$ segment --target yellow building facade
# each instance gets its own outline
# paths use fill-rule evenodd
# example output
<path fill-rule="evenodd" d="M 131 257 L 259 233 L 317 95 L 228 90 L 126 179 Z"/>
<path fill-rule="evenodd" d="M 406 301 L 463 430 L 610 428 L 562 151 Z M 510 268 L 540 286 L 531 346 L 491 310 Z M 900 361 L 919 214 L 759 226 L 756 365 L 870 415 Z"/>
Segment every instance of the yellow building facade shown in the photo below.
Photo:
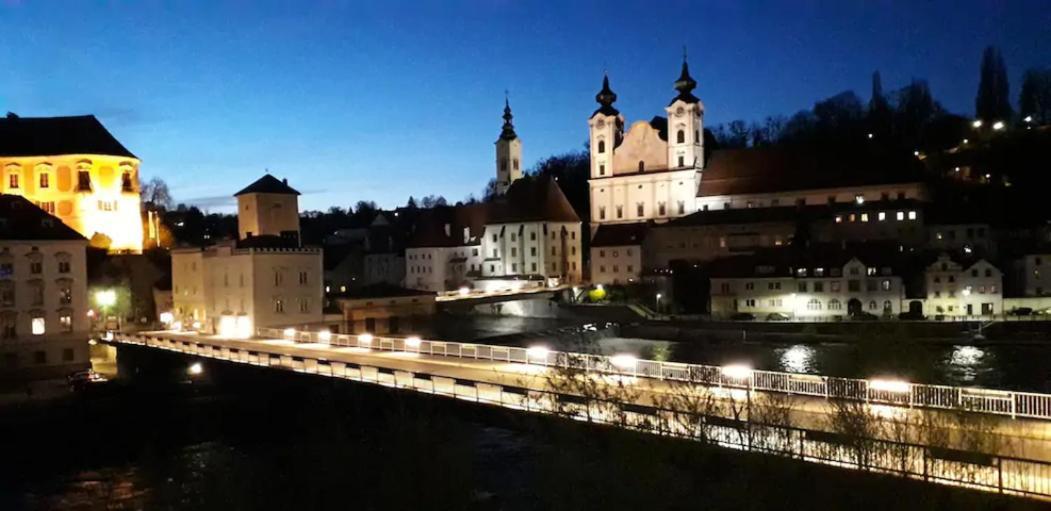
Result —
<path fill-rule="evenodd" d="M 0 137 L 7 137 L 0 145 L 0 191 L 5 194 L 20 195 L 52 214 L 97 245 L 108 246 L 111 252 L 141 253 L 143 244 L 139 171 L 140 161 L 116 141 L 93 116 L 54 118 L 9 118 L 0 120 Z"/>

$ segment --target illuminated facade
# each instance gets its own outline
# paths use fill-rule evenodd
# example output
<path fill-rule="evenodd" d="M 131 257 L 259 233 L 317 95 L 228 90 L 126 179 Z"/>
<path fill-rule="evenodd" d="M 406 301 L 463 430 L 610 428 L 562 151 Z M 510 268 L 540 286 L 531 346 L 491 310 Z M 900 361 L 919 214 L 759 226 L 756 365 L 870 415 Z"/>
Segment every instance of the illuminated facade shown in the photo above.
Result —
<path fill-rule="evenodd" d="M 984 259 L 956 261 L 946 254 L 941 254 L 925 271 L 927 297 L 924 311 L 928 316 L 963 317 L 987 316 L 999 314 L 1003 311 L 1003 284 L 1002 271 Z"/>
<path fill-rule="evenodd" d="M 258 327 L 298 326 L 319 323 L 323 317 L 323 281 L 322 254 L 319 248 L 300 246 L 297 191 L 268 174 L 237 194 L 239 230 L 244 235 L 240 239 L 204 248 L 181 248 L 172 250 L 172 290 L 175 318 L 183 328 L 192 328 L 232 337 L 247 337 Z"/>
<path fill-rule="evenodd" d="M 87 242 L 83 237 L 54 217 L 45 213 L 23 198 L 12 196 L 0 196 L 0 379 L 38 379 L 61 378 L 73 371 L 86 369 L 90 365 L 87 340 L 89 328 L 85 250 Z"/>
<path fill-rule="evenodd" d="M 140 211 L 139 160 L 116 140 L 94 116 L 38 118 L 23 118 L 11 114 L 0 120 L 0 171 L 2 175 L 1 191 L 6 194 L 21 195 L 98 245 L 107 246 L 111 252 L 141 253 L 143 243 L 143 230 Z"/>

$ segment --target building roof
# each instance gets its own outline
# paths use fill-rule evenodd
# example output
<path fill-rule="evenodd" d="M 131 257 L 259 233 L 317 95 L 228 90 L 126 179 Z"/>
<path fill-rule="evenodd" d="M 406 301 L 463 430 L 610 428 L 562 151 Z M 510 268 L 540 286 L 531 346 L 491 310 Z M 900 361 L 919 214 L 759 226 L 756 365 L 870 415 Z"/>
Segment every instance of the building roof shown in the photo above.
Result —
<path fill-rule="evenodd" d="M 604 74 L 602 89 L 596 95 L 596 100 L 601 106 L 592 114 L 592 118 L 599 113 L 610 116 L 615 116 L 619 115 L 619 111 L 612 105 L 617 99 L 616 93 L 611 90 L 609 83 L 608 75 Z"/>
<path fill-rule="evenodd" d="M 0 156 L 14 157 L 83 154 L 118 156 L 137 158 L 118 141 L 113 136 L 94 115 L 51 117 L 20 117 L 10 113 L 5 117 L 0 119 Z"/>
<path fill-rule="evenodd" d="M 674 84 L 678 94 L 669 104 L 670 105 L 680 100 L 689 103 L 697 103 L 701 100 L 692 94 L 692 92 L 698 83 L 689 75 L 688 65 L 684 56 L 680 76 Z"/>
<path fill-rule="evenodd" d="M 591 247 L 622 246 L 641 245 L 646 236 L 649 226 L 644 223 L 633 223 L 631 224 L 614 224 L 600 225 L 596 231 L 591 241 Z"/>
<path fill-rule="evenodd" d="M 712 196 L 766 193 L 869 185 L 911 183 L 919 182 L 922 168 L 918 161 L 906 155 L 894 156 L 883 153 L 851 154 L 822 151 L 804 148 L 772 147 L 766 148 L 732 149 L 713 151 L 703 172 L 697 196 Z"/>
<path fill-rule="evenodd" d="M 419 248 L 428 247 L 452 247 L 479 244 L 484 231 L 487 215 L 488 204 L 470 204 L 458 206 L 440 206 L 429 209 L 421 209 L 412 228 L 407 246 Z M 464 228 L 467 228 L 467 239 L 464 239 Z"/>
<path fill-rule="evenodd" d="M 17 195 L 0 194 L 0 240 L 86 240 L 86 238 L 60 220 L 41 209 L 25 198 Z"/>
<path fill-rule="evenodd" d="M 576 213 L 554 178 L 547 176 L 539 177 L 527 176 L 514 181 L 504 195 L 489 204 L 487 224 L 511 223 L 537 221 L 568 222 L 580 222 L 580 218 Z"/>
<path fill-rule="evenodd" d="M 507 98 L 505 96 L 505 106 L 503 116 L 504 122 L 499 139 L 502 140 L 513 140 L 517 138 L 517 135 L 514 130 L 513 121 L 512 123 L 513 117 L 512 112 Z"/>
<path fill-rule="evenodd" d="M 891 267 L 893 275 L 901 276 L 904 269 L 912 266 L 908 260 L 914 255 L 900 251 L 895 244 L 884 243 L 830 244 L 814 244 L 804 247 L 791 246 L 758 250 L 754 254 L 734 256 L 715 260 L 706 265 L 707 273 L 713 278 L 744 278 L 749 277 L 770 278 L 796 276 L 791 270 L 798 268 L 824 268 L 827 273 L 832 268 L 840 268 L 853 259 L 857 259 L 867 266 L 880 268 Z M 807 277 L 814 277 L 813 272 L 808 272 Z"/>
<path fill-rule="evenodd" d="M 280 180 L 269 174 L 265 175 L 243 189 L 234 194 L 235 197 L 246 194 L 253 193 L 287 194 L 296 195 L 300 195 L 300 192 L 290 187 L 287 183 L 287 179 Z"/>
<path fill-rule="evenodd" d="M 656 226 L 658 228 L 692 227 L 697 226 L 780 222 L 791 223 L 800 219 L 801 212 L 805 209 L 815 209 L 828 210 L 827 206 L 811 206 L 807 207 L 793 206 L 780 206 L 776 207 L 750 208 L 717 209 L 702 211 L 698 211 Z"/>

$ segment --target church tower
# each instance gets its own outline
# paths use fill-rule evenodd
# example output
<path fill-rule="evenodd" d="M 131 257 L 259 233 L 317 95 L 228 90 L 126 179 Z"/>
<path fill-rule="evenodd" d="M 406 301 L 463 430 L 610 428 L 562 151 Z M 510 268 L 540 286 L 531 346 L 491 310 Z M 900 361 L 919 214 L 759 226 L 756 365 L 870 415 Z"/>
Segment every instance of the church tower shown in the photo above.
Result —
<path fill-rule="evenodd" d="M 675 169 L 684 169 L 695 168 L 699 170 L 704 168 L 703 128 L 704 104 L 692 93 L 698 83 L 690 76 L 684 53 L 680 77 L 674 84 L 678 94 L 666 108 L 668 123 L 668 167 Z"/>
<path fill-rule="evenodd" d="M 604 75 L 602 88 L 596 96 L 596 101 L 601 105 L 593 114 L 589 120 L 591 163 L 591 179 L 613 176 L 613 153 L 621 138 L 624 121 L 623 117 L 613 105 L 618 96 L 610 89 L 608 75 Z"/>
<path fill-rule="evenodd" d="M 521 163 L 522 151 L 521 139 L 517 136 L 512 122 L 513 116 L 506 96 L 503 116 L 504 122 L 499 139 L 495 142 L 496 148 L 496 163 L 497 167 L 496 190 L 497 195 L 503 195 L 514 181 L 522 177 Z"/>

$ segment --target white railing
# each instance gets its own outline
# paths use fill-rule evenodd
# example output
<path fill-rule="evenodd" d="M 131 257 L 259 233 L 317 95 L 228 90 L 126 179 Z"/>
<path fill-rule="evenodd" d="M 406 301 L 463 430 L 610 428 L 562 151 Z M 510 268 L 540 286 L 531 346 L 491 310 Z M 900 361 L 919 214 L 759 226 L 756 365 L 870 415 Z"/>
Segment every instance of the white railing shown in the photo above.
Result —
<path fill-rule="evenodd" d="M 871 380 L 778 372 L 682 363 L 515 347 L 418 339 L 409 338 L 331 334 L 325 341 L 321 332 L 259 328 L 256 333 L 263 338 L 284 339 L 346 347 L 355 347 L 477 360 L 579 368 L 583 370 L 690 383 L 868 402 L 911 407 L 964 410 L 972 412 L 1051 420 L 1051 395 L 1046 394 L 913 383 L 901 381 Z"/>
<path fill-rule="evenodd" d="M 265 345 L 255 349 L 211 345 L 207 338 L 174 339 L 144 334 L 117 334 L 112 341 L 245 364 L 270 367 L 326 377 L 346 379 L 534 413 L 553 415 L 653 434 L 690 439 L 722 447 L 789 457 L 810 462 L 887 474 L 931 482 L 1040 499 L 1051 500 L 1051 462 L 931 447 L 882 439 L 858 439 L 823 431 L 704 415 L 657 407 L 622 403 L 610 400 L 570 398 L 556 392 L 477 382 L 329 360 L 322 357 L 282 355 L 265 352 Z M 490 348 L 488 360 L 514 359 L 516 352 L 525 355 L 525 349 L 455 343 L 421 341 L 411 352 L 430 353 L 432 349 L 459 354 L 482 352 L 474 347 Z M 666 376 L 676 374 L 684 377 L 686 368 L 709 367 L 666 363 L 658 365 Z M 729 381 L 742 379 L 737 371 L 727 375 L 719 368 L 714 368 Z M 798 382 L 805 387 L 823 377 L 812 377 Z M 786 373 L 767 373 L 789 377 L 780 379 L 790 385 L 794 376 Z M 748 384 L 765 378 L 745 375 Z M 398 339 L 390 338 L 389 347 L 399 346 Z M 603 357 L 588 356 L 588 365 Z M 350 336 L 334 336 L 332 340 L 349 340 Z M 980 393 L 1001 391 L 978 391 L 981 399 L 993 398 Z M 1009 395 L 1019 395 L 1006 392 L 999 396 L 1002 402 Z"/>

